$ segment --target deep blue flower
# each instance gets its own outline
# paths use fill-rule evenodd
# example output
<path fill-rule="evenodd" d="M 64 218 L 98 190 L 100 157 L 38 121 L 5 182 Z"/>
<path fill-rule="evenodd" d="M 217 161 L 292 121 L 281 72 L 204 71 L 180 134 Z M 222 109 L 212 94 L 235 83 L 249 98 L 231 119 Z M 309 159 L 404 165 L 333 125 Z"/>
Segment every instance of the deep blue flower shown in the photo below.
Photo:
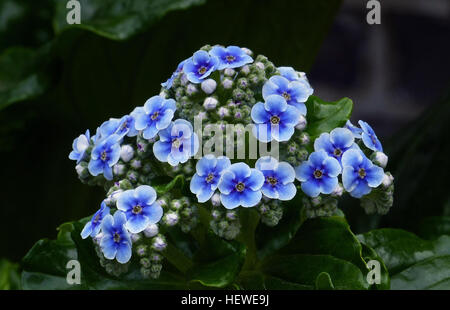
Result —
<path fill-rule="evenodd" d="M 354 125 L 348 120 L 346 123 L 345 128 L 349 129 L 352 133 L 355 138 L 361 138 L 362 130 L 358 127 Z"/>
<path fill-rule="evenodd" d="M 337 178 L 341 171 L 341 167 L 338 161 L 334 157 L 330 157 L 325 151 L 321 150 L 310 154 L 309 159 L 296 168 L 296 176 L 299 181 L 302 182 L 301 187 L 305 194 L 311 197 L 317 197 L 320 193 L 327 194 L 331 194 L 338 184 L 338 178 Z"/>
<path fill-rule="evenodd" d="M 256 138 L 263 142 L 269 142 L 273 140 L 280 141 L 288 141 L 295 131 L 295 127 L 299 121 L 301 116 L 301 112 L 292 106 L 288 105 L 286 101 L 283 97 L 276 95 L 273 95 L 266 97 L 265 103 L 258 102 L 252 107 L 251 114 L 252 119 L 256 123 L 252 130 Z"/>
<path fill-rule="evenodd" d="M 293 183 L 295 179 L 295 171 L 292 166 L 285 162 L 279 162 L 274 157 L 266 156 L 258 159 L 254 167 L 263 173 L 265 180 L 261 190 L 264 195 L 269 198 L 283 200 L 290 200 L 296 195 L 296 188 Z"/>
<path fill-rule="evenodd" d="M 149 99 L 145 103 L 141 113 L 137 113 L 136 118 L 135 129 L 143 131 L 143 137 L 146 139 L 152 139 L 157 135 L 158 131 L 167 128 L 170 124 L 174 115 L 176 108 L 176 102 L 172 99 L 166 99 L 160 96 L 154 96 Z"/>
<path fill-rule="evenodd" d="M 85 156 L 85 152 L 90 145 L 90 133 L 88 129 L 83 136 L 83 134 L 78 137 L 74 140 L 72 145 L 73 149 L 70 153 L 69 155 L 69 159 L 77 161 L 77 165 L 81 160 L 83 160 Z"/>
<path fill-rule="evenodd" d="M 226 157 L 222 156 L 217 158 L 212 154 L 208 154 L 199 160 L 196 165 L 196 172 L 193 176 L 190 183 L 190 189 L 192 193 L 196 194 L 198 202 L 202 203 L 208 201 L 214 193 L 217 188 L 222 174 L 231 164 L 230 160 Z"/>
<path fill-rule="evenodd" d="M 209 53 L 214 56 L 215 56 L 219 59 L 219 63 L 216 69 L 221 70 L 227 68 L 235 68 L 243 66 L 246 64 L 253 62 L 252 57 L 246 54 L 244 50 L 237 46 L 230 46 L 226 47 L 218 46 L 214 46 Z"/>
<path fill-rule="evenodd" d="M 141 185 L 135 189 L 124 191 L 117 199 L 117 208 L 125 213 L 127 219 L 125 226 L 131 233 L 139 233 L 146 229 L 149 225 L 158 223 L 163 214 L 163 210 L 159 203 L 155 201 L 157 197 L 156 192 L 151 186 L 145 185 Z"/>
<path fill-rule="evenodd" d="M 220 181 L 218 187 L 221 193 L 220 198 L 221 202 L 226 209 L 233 209 L 239 206 L 248 207 L 254 207 L 262 198 L 261 188 L 264 183 L 264 176 L 262 172 L 256 169 L 250 167 L 244 163 L 234 163 L 223 173 Z"/>
<path fill-rule="evenodd" d="M 161 130 L 159 133 L 159 140 L 153 146 L 153 153 L 158 160 L 162 162 L 167 162 L 174 167 L 180 163 L 184 163 L 191 157 L 197 153 L 199 146 L 199 142 L 197 134 L 193 132 L 193 127 L 189 122 L 183 119 L 178 119 L 173 122 L 165 129 Z"/>
<path fill-rule="evenodd" d="M 101 204 L 101 208 L 95 213 L 90 221 L 86 223 L 81 233 L 81 237 L 85 240 L 88 236 L 95 237 L 99 234 L 101 227 L 102 220 L 103 220 L 106 215 L 110 214 L 110 208 L 105 205 L 107 204 L 103 201 Z"/>
<path fill-rule="evenodd" d="M 188 80 L 193 83 L 200 83 L 207 77 L 216 69 L 219 62 L 218 58 L 214 56 L 209 55 L 206 51 L 201 50 L 196 52 L 195 52 L 193 56 L 186 61 L 183 66 L 183 71 L 186 75 Z"/>
<path fill-rule="evenodd" d="M 374 151 L 384 152 L 381 143 L 378 139 L 374 131 L 370 125 L 369 124 L 365 122 L 360 120 L 358 123 L 360 126 L 362 130 L 362 139 L 365 146 Z"/>
<path fill-rule="evenodd" d="M 110 215 L 106 215 L 102 222 L 102 237 L 100 242 L 100 246 L 105 257 L 106 258 L 111 260 L 116 258 L 118 262 L 123 264 L 129 261 L 131 257 L 131 247 L 132 245 L 129 233 L 126 229 L 124 225 L 126 222 L 126 218 L 125 214 L 121 211 L 116 211 L 114 216 Z"/>
<path fill-rule="evenodd" d="M 306 115 L 307 111 L 304 102 L 306 102 L 309 96 L 313 93 L 313 89 L 307 84 L 301 81 L 290 81 L 286 78 L 282 76 L 272 76 L 263 86 L 262 92 L 264 100 L 266 100 L 268 96 L 275 95 L 279 95 L 284 97 L 289 105 L 296 107 L 301 113 L 301 114 Z"/>
<path fill-rule="evenodd" d="M 172 87 L 174 79 L 183 71 L 183 67 L 186 60 L 185 60 L 181 62 L 180 62 L 175 71 L 176 72 L 173 72 L 170 78 L 165 82 L 161 84 L 161 86 L 167 88 L 165 89 L 169 89 Z"/>
<path fill-rule="evenodd" d="M 345 128 L 335 128 L 329 133 L 323 133 L 315 140 L 314 145 L 314 150 L 316 151 L 323 150 L 327 152 L 329 156 L 336 158 L 340 163 L 343 154 L 349 149 L 353 148 L 360 149 L 354 142 L 354 137 L 352 133 L 349 129 Z"/>
<path fill-rule="evenodd" d="M 113 177 L 112 168 L 118 161 L 120 157 L 120 136 L 116 135 L 112 135 L 107 138 L 96 142 L 91 154 L 91 159 L 88 165 L 88 170 L 94 177 L 102 173 L 107 180 L 112 180 Z"/>
<path fill-rule="evenodd" d="M 344 189 L 349 192 L 351 196 L 359 198 L 371 192 L 371 188 L 377 187 L 382 183 L 384 175 L 384 171 L 382 168 L 375 165 L 366 157 L 362 151 L 358 150 L 349 150 L 342 156 L 342 163 L 343 167 L 342 178 Z"/>

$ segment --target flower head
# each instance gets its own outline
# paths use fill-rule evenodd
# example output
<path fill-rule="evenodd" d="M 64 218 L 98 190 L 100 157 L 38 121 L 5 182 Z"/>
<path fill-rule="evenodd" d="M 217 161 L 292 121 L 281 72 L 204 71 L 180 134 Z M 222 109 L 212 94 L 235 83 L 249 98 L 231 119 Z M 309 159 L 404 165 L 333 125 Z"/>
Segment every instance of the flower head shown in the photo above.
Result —
<path fill-rule="evenodd" d="M 349 149 L 358 147 L 354 142 L 354 137 L 351 131 L 345 128 L 335 128 L 329 133 L 323 133 L 315 140 L 314 145 L 314 150 L 316 151 L 323 150 L 327 152 L 329 156 L 336 158 L 340 163 L 343 154 Z"/>
<path fill-rule="evenodd" d="M 325 151 L 322 150 L 311 153 L 309 159 L 296 168 L 296 176 L 299 181 L 302 182 L 301 187 L 306 194 L 311 197 L 317 197 L 320 193 L 327 194 L 332 193 L 338 184 L 338 180 L 337 178 L 341 171 L 341 167 L 338 161 L 334 157 L 330 157 Z"/>
<path fill-rule="evenodd" d="M 143 137 L 146 139 L 152 139 L 157 135 L 158 131 L 167 128 L 170 124 L 174 115 L 176 108 L 176 102 L 172 99 L 165 99 L 158 95 L 159 96 L 154 96 L 147 100 L 144 105 L 143 109 L 136 113 L 136 122 L 135 126 L 137 130 L 143 131 Z"/>
<path fill-rule="evenodd" d="M 262 90 L 263 98 L 267 99 L 268 96 L 275 95 L 283 96 L 286 100 L 288 104 L 295 107 L 304 115 L 307 113 L 305 104 L 304 103 L 313 92 L 313 89 L 306 83 L 302 81 L 290 81 L 286 78 L 282 76 L 272 76 L 264 85 Z"/>
<path fill-rule="evenodd" d="M 285 162 L 278 162 L 274 157 L 266 156 L 258 159 L 254 167 L 263 173 L 265 180 L 261 190 L 264 195 L 269 198 L 283 200 L 290 200 L 296 195 L 296 188 L 293 183 L 295 179 L 295 171 L 292 166 Z"/>
<path fill-rule="evenodd" d="M 384 171 L 382 168 L 375 165 L 366 157 L 362 151 L 358 150 L 349 150 L 343 155 L 342 160 L 343 169 L 342 178 L 344 189 L 349 192 L 352 197 L 359 198 L 371 192 L 371 188 L 377 187 L 382 183 L 384 175 Z"/>
<path fill-rule="evenodd" d="M 91 159 L 88 165 L 88 170 L 94 177 L 102 173 L 107 180 L 112 180 L 113 176 L 112 172 L 112 168 L 118 161 L 120 157 L 120 136 L 114 134 L 105 139 L 96 142 L 91 154 Z"/>
<path fill-rule="evenodd" d="M 114 216 L 110 215 L 106 215 L 102 222 L 102 237 L 100 242 L 100 246 L 104 255 L 108 259 L 112 259 L 116 258 L 118 262 L 123 264 L 129 261 L 131 257 L 131 241 L 130 236 L 124 225 L 126 221 L 126 218 L 124 213 L 120 211 L 116 211 Z"/>
<path fill-rule="evenodd" d="M 358 127 L 354 125 L 348 120 L 346 123 L 345 128 L 349 129 L 351 131 L 355 138 L 361 138 L 362 130 Z"/>
<path fill-rule="evenodd" d="M 197 200 L 201 203 L 208 201 L 212 196 L 217 188 L 221 177 L 223 173 L 231 164 L 230 160 L 226 157 L 221 156 L 217 158 L 211 154 L 206 155 L 197 162 L 196 168 L 196 172 L 193 176 L 190 183 L 190 188 L 191 192 L 197 195 Z"/>
<path fill-rule="evenodd" d="M 230 46 L 226 47 L 218 46 L 214 46 L 209 53 L 211 55 L 216 56 L 219 60 L 219 64 L 217 65 L 217 69 L 220 70 L 227 68 L 234 68 L 241 67 L 249 63 L 253 62 L 253 58 L 246 54 L 244 50 L 237 46 Z"/>
<path fill-rule="evenodd" d="M 251 117 L 256 124 L 253 128 L 254 135 L 262 142 L 269 142 L 273 140 L 280 141 L 288 141 L 295 131 L 295 127 L 299 121 L 301 116 L 300 111 L 293 107 L 288 105 L 286 101 L 283 97 L 276 95 L 266 97 L 265 103 L 258 102 L 253 107 L 251 111 Z"/>
<path fill-rule="evenodd" d="M 157 159 L 163 162 L 167 162 L 174 167 L 180 163 L 184 163 L 191 157 L 197 153 L 199 146 L 199 142 L 197 134 L 193 132 L 193 127 L 189 122 L 183 119 L 178 119 L 173 122 L 167 128 L 160 131 L 159 134 L 160 139 L 153 146 L 153 152 Z"/>
<path fill-rule="evenodd" d="M 69 159 L 74 160 L 76 160 L 77 164 L 82 160 L 83 160 L 85 156 L 85 152 L 88 148 L 90 145 L 90 134 L 89 130 L 86 130 L 86 132 L 75 139 L 74 140 L 72 145 L 73 149 L 70 153 L 69 155 Z"/>
<path fill-rule="evenodd" d="M 103 219 L 106 215 L 110 214 L 110 208 L 106 206 L 106 204 L 104 200 L 101 204 L 101 208 L 95 213 L 90 221 L 86 223 L 81 233 L 81 237 L 85 240 L 88 236 L 95 237 L 99 234 L 101 228 L 101 224 Z"/>
<path fill-rule="evenodd" d="M 126 216 L 126 222 L 125 227 L 132 233 L 138 233 L 143 231 L 151 224 L 156 224 L 161 218 L 163 214 L 163 209 L 156 200 L 156 191 L 150 186 L 146 185 L 142 185 L 133 190 L 128 190 L 121 193 L 117 200 L 117 208 L 122 211 L 123 211 Z"/>
<path fill-rule="evenodd" d="M 183 66 L 183 71 L 186 75 L 188 80 L 193 83 L 200 83 L 214 71 L 217 67 L 219 60 L 217 57 L 209 55 L 206 51 L 202 50 L 195 52 L 193 56 L 186 61 Z"/>
<path fill-rule="evenodd" d="M 254 207 L 262 198 L 261 188 L 264 183 L 264 177 L 263 173 L 256 169 L 250 168 L 246 163 L 235 163 L 230 166 L 223 174 L 218 186 L 221 193 L 220 198 L 223 205 L 228 209 L 233 209 L 239 206 L 248 207 Z"/>
<path fill-rule="evenodd" d="M 374 151 L 384 152 L 381 143 L 378 139 L 374 131 L 371 126 L 367 123 L 361 120 L 358 123 L 360 126 L 362 130 L 362 139 L 365 146 Z"/>

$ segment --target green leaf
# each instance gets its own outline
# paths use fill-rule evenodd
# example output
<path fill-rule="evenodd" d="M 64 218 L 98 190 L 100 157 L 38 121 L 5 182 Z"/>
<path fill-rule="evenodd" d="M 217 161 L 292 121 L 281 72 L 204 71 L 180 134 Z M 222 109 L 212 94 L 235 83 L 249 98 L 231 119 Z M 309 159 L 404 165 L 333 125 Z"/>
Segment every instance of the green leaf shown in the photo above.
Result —
<path fill-rule="evenodd" d="M 177 175 L 176 177 L 172 179 L 169 183 L 160 185 L 153 185 L 153 186 L 156 191 L 158 195 L 162 195 L 168 192 L 174 188 L 177 188 L 182 189 L 185 185 L 185 179 L 184 175 Z"/>
<path fill-rule="evenodd" d="M 13 263 L 5 259 L 0 259 L 0 290 L 17 290 L 21 288 L 20 280 L 19 265 L 15 263 Z"/>
<path fill-rule="evenodd" d="M 332 282 L 331 278 L 329 274 L 325 272 L 322 272 L 317 276 L 315 285 L 316 289 L 323 290 L 330 290 L 334 289 L 334 286 Z"/>
<path fill-rule="evenodd" d="M 159 20 L 170 11 L 186 9 L 192 6 L 204 4 L 207 0 L 150 0 L 146 1 L 108 0 L 80 0 L 81 14 L 81 23 L 70 25 L 67 22 L 67 15 L 70 10 L 66 9 L 67 2 L 55 0 L 56 6 L 54 20 L 54 26 L 57 34 L 65 30 L 71 28 L 79 28 L 87 30 L 104 37 L 115 40 L 124 40 L 142 31 Z"/>
<path fill-rule="evenodd" d="M 197 282 L 205 286 L 222 288 L 230 285 L 235 279 L 241 270 L 245 260 L 246 253 L 246 249 L 244 245 L 235 241 L 227 241 L 211 233 L 209 233 L 206 238 L 206 242 L 196 256 L 196 265 L 188 272 L 189 278 L 191 282 Z"/>
<path fill-rule="evenodd" d="M 371 247 L 382 258 L 388 269 L 391 276 L 391 289 L 413 289 L 420 287 L 424 289 L 437 287 L 441 288 L 445 287 L 450 288 L 448 261 L 450 253 L 450 237 L 445 235 L 440 237 L 434 241 L 424 240 L 409 232 L 397 229 L 378 229 L 358 236 L 361 242 Z"/>
<path fill-rule="evenodd" d="M 389 272 L 384 262 L 380 256 L 375 252 L 376 251 L 363 243 L 361 243 L 362 249 L 362 256 L 365 261 L 368 262 L 371 260 L 376 260 L 380 263 L 381 271 L 381 275 L 380 273 L 381 279 L 380 284 L 375 283 L 373 287 L 371 287 L 371 288 L 379 290 L 386 290 L 390 289 L 390 281 Z"/>
<path fill-rule="evenodd" d="M 347 121 L 350 117 L 352 112 L 353 106 L 352 100 L 348 98 L 344 98 L 334 102 L 326 102 L 315 96 L 310 96 L 306 102 L 307 112 L 307 119 L 308 125 L 306 130 L 313 139 L 320 135 L 321 133 L 330 131 L 335 128 L 344 126 Z"/>

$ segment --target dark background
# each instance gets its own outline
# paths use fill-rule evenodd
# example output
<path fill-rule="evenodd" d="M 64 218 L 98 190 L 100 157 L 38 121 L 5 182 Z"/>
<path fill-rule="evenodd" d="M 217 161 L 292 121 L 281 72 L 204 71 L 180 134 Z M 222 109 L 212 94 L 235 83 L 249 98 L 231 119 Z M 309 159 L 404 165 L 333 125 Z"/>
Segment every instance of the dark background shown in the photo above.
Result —
<path fill-rule="evenodd" d="M 421 218 L 434 215 L 450 215 L 449 196 L 445 180 L 448 170 L 449 133 L 450 11 L 450 2 L 445 0 L 411 1 L 391 0 L 382 2 L 382 25 L 367 25 L 365 1 L 321 1 L 240 1 L 228 0 L 192 1 L 195 5 L 182 10 L 175 10 L 157 18 L 131 18 L 137 31 L 126 31 L 117 26 L 130 5 L 122 7 L 116 2 L 106 1 L 99 7 L 86 5 L 84 13 L 95 29 L 65 28 L 65 1 L 26 1 L 0 0 L 0 161 L 1 165 L 0 210 L 0 257 L 18 261 L 38 239 L 55 237 L 57 226 L 64 222 L 84 217 L 96 210 L 104 194 L 101 188 L 92 188 L 80 183 L 74 170 L 74 163 L 67 158 L 73 139 L 88 128 L 92 131 L 104 120 L 125 114 L 159 91 L 159 83 L 166 80 L 177 64 L 205 44 L 234 44 L 250 48 L 257 54 L 264 54 L 278 66 L 288 65 L 307 72 L 316 95 L 330 102 L 347 96 L 354 100 L 353 122 L 364 119 L 372 125 L 382 140 L 391 159 L 390 168 L 396 178 L 396 201 L 389 215 L 382 217 L 367 217 L 354 202 L 346 199 L 343 206 L 354 231 L 361 232 L 379 226 L 405 227 L 414 230 Z M 36 82 L 20 89 L 33 95 L 6 105 L 6 97 L 11 95 L 10 86 L 30 75 Z M 13 45 L 27 48 L 10 53 Z M 98 29 L 114 29 L 110 32 L 98 33 Z"/>

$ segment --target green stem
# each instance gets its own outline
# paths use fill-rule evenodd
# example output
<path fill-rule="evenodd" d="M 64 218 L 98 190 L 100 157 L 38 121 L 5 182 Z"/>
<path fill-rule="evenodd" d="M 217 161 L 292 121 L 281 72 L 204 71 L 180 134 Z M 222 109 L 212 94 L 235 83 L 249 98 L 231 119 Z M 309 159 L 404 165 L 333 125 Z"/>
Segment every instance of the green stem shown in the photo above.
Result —
<path fill-rule="evenodd" d="M 241 209 L 239 215 L 241 223 L 241 232 L 237 238 L 237 240 L 245 244 L 246 248 L 246 257 L 242 271 L 250 270 L 254 270 L 258 263 L 257 256 L 257 252 L 255 236 L 255 232 L 259 222 L 260 216 L 256 210 L 248 209 Z"/>

